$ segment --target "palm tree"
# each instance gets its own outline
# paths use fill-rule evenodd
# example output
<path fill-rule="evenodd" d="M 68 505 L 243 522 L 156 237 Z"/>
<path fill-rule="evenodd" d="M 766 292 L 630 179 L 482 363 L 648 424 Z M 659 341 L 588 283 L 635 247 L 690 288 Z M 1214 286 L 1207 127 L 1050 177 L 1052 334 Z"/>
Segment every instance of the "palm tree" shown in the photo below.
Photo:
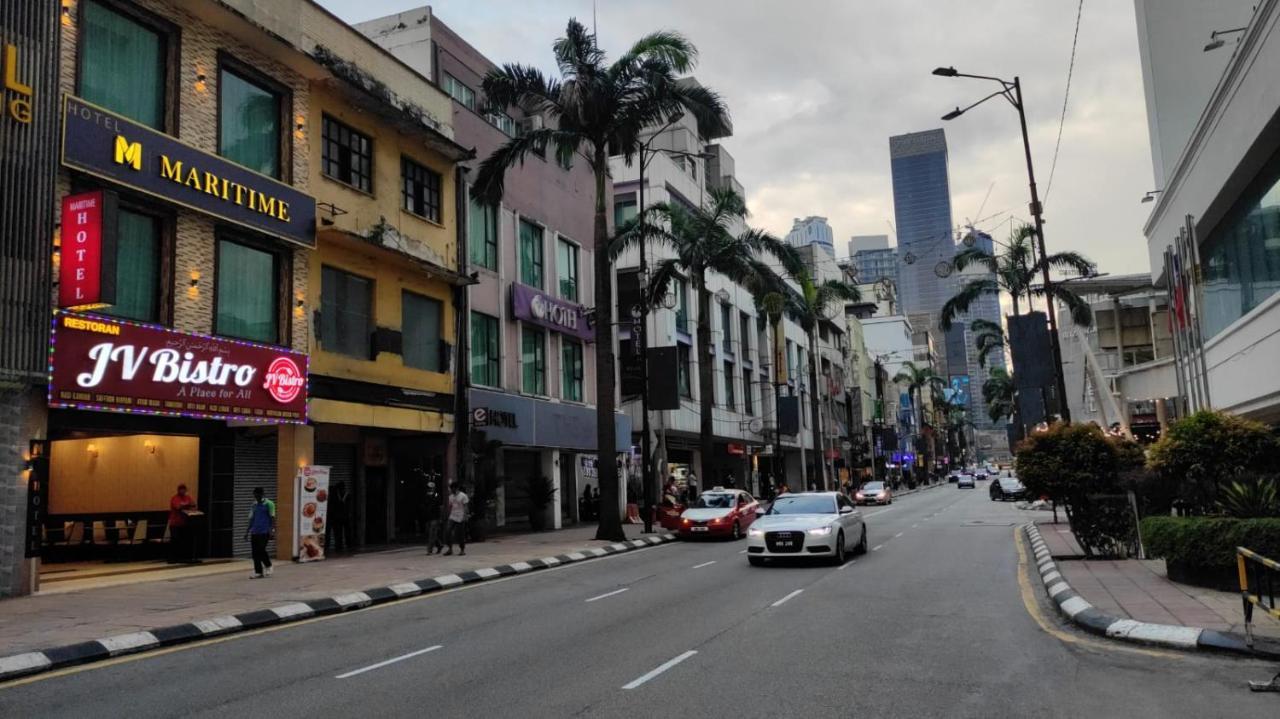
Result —
<path fill-rule="evenodd" d="M 907 385 L 909 393 L 916 405 L 918 421 L 917 430 L 922 431 L 924 424 L 923 401 L 923 391 L 927 387 L 933 390 L 945 390 L 947 386 L 945 380 L 941 377 L 930 367 L 917 366 L 912 361 L 907 361 L 902 364 L 902 369 L 892 378 L 893 382 Z"/>
<path fill-rule="evenodd" d="M 998 423 L 1003 419 L 1013 417 L 1017 411 L 1017 393 L 1013 375 L 1002 368 L 994 368 L 982 387 L 983 398 L 988 410 L 988 415 L 993 422 Z"/>
<path fill-rule="evenodd" d="M 1067 251 L 1035 258 L 1032 240 L 1036 230 L 1025 223 L 1014 232 L 1000 254 L 994 254 L 978 247 L 968 248 L 955 255 L 954 264 L 959 271 L 973 264 L 985 266 L 994 276 L 971 279 L 941 309 L 940 323 L 944 331 L 980 297 L 1007 293 L 1012 297 L 1014 315 L 1019 315 L 1020 299 L 1025 296 L 1029 306 L 1033 298 L 1046 296 L 1045 286 L 1033 284 L 1046 265 L 1055 269 L 1071 269 L 1082 275 L 1090 275 L 1094 270 L 1094 264 L 1079 253 Z M 1087 302 L 1061 282 L 1050 284 L 1048 301 L 1061 301 L 1068 309 L 1074 322 L 1080 326 L 1091 326 L 1092 313 Z"/>
<path fill-rule="evenodd" d="M 697 302 L 697 346 L 699 371 L 700 445 L 704 465 L 709 464 L 713 453 L 713 372 L 711 320 L 712 296 L 707 287 L 708 274 L 716 273 L 762 297 L 770 288 L 773 273 L 762 260 L 768 255 L 788 265 L 796 263 L 795 249 L 762 231 L 748 228 L 736 236 L 731 231 L 732 227 L 743 222 L 748 214 L 744 199 L 731 189 L 712 189 L 707 207 L 689 209 L 676 203 L 659 203 L 647 209 L 644 218 L 635 218 L 622 228 L 612 248 L 615 257 L 645 237 L 674 252 L 674 257 L 660 260 L 650 281 L 647 295 L 652 301 L 665 296 L 670 285 L 683 275 L 687 276 Z"/>
<path fill-rule="evenodd" d="M 1007 338 L 1002 327 L 999 323 L 983 319 L 976 319 L 969 325 L 974 334 L 974 340 L 978 355 L 979 366 L 985 368 L 988 356 L 993 352 L 999 349 L 1003 349 L 1007 344 Z"/>
<path fill-rule="evenodd" d="M 856 286 L 839 280 L 826 280 L 816 284 L 806 269 L 793 265 L 790 270 L 799 289 L 798 293 L 788 288 L 783 294 L 787 313 L 793 317 L 805 332 L 807 337 L 809 366 L 808 370 L 811 417 L 814 451 L 820 457 L 816 463 L 821 480 L 820 486 L 825 489 L 830 486 L 825 464 L 821 461 L 822 444 L 819 424 L 820 410 L 817 380 L 817 338 L 821 321 L 830 321 L 831 312 L 842 309 L 845 302 L 855 302 L 860 300 L 860 294 Z"/>
<path fill-rule="evenodd" d="M 601 490 L 601 513 L 596 538 L 615 541 L 625 539 L 618 504 L 620 488 L 616 462 L 615 397 L 616 377 L 613 326 L 613 271 L 609 251 L 609 156 L 621 154 L 629 163 L 638 151 L 642 132 L 686 111 L 695 118 L 702 136 L 717 136 L 727 130 L 728 111 L 718 94 L 697 84 L 679 82 L 678 76 L 688 73 L 696 64 L 697 50 L 685 37 L 673 32 L 657 32 L 644 36 L 611 65 L 596 44 L 596 37 L 574 18 L 568 21 L 565 36 L 552 44 L 561 79 L 548 78 L 537 67 L 513 64 L 491 71 L 481 83 L 487 106 L 501 108 L 517 106 L 527 114 L 548 117 L 547 127 L 533 129 L 506 142 L 481 163 L 473 189 L 480 202 L 495 207 L 502 199 L 506 170 L 522 162 L 529 152 L 545 153 L 551 145 L 558 161 L 568 165 L 576 154 L 583 158 L 594 174 L 594 271 L 598 482 Z"/>

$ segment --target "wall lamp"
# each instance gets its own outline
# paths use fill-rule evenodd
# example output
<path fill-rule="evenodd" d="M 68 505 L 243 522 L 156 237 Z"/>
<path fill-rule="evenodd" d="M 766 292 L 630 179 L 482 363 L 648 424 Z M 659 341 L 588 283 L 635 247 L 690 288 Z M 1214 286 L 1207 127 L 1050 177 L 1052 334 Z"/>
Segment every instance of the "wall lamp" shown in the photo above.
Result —
<path fill-rule="evenodd" d="M 95 444 L 91 443 L 86 447 L 86 451 L 89 456 L 96 459 L 99 455 L 99 447 Z"/>
<path fill-rule="evenodd" d="M 1248 26 L 1238 28 L 1222 30 L 1216 30 L 1211 32 L 1211 41 L 1203 47 L 1203 52 L 1209 52 L 1215 50 L 1224 46 L 1225 41 L 1221 39 L 1221 36 L 1244 32 Z"/>
<path fill-rule="evenodd" d="M 1145 193 L 1139 202 L 1143 203 L 1147 203 L 1151 202 L 1155 199 L 1155 195 L 1161 193 L 1163 190 L 1153 190 Z"/>

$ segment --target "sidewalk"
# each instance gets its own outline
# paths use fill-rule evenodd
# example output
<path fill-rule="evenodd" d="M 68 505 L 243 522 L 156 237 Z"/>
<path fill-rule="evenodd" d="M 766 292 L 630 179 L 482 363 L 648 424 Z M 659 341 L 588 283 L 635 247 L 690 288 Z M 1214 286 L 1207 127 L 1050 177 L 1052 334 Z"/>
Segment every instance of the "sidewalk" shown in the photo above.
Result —
<path fill-rule="evenodd" d="M 278 560 L 273 578 L 249 580 L 250 566 L 245 562 L 242 571 L 158 579 L 141 574 L 130 584 L 114 584 L 120 577 L 111 577 L 100 585 L 0 601 L 0 657 L 155 628 L 238 614 L 292 602 L 313 600 L 409 581 L 605 547 L 610 543 L 594 540 L 595 525 L 531 534 L 501 535 L 482 543 L 468 545 L 467 556 L 427 556 L 424 546 L 408 546 L 375 553 L 339 556 L 308 565 Z M 643 536 L 639 526 L 626 525 L 628 540 Z"/>
<path fill-rule="evenodd" d="M 1064 518 L 1056 526 L 1049 517 L 1036 522 L 1046 546 L 1057 561 L 1057 569 L 1073 590 L 1103 613 L 1148 623 L 1202 628 L 1221 632 L 1244 633 L 1242 604 L 1239 594 L 1172 582 L 1167 578 L 1164 560 L 1071 560 L 1084 554 L 1072 535 Z M 1280 639 L 1280 623 L 1263 612 L 1254 611 L 1253 630 L 1258 637 Z"/>

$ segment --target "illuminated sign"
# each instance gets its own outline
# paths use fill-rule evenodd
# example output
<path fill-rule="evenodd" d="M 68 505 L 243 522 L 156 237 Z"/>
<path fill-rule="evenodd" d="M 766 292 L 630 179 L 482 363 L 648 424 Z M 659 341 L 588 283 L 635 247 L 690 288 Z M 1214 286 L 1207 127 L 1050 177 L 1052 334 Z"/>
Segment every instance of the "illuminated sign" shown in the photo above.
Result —
<path fill-rule="evenodd" d="M 34 95 L 32 87 L 20 81 L 19 55 L 18 46 L 6 42 L 3 47 L 4 112 L 10 119 L 22 124 L 31 124 L 33 117 L 33 108 L 32 103 Z"/>
<path fill-rule="evenodd" d="M 594 341 L 594 332 L 587 322 L 585 309 L 581 305 L 558 298 L 531 287 L 517 283 L 512 285 L 512 307 L 514 316 L 523 321 L 541 326 L 589 342 Z"/>
<path fill-rule="evenodd" d="M 171 137 L 68 94 L 64 97 L 62 151 L 62 164 L 209 215 L 311 248 L 315 246 L 315 199 L 287 184 L 217 156 L 198 150 Z"/>
<path fill-rule="evenodd" d="M 54 315 L 50 355 L 49 406 L 53 407 L 283 423 L 305 423 L 307 404 L 307 356 L 286 348 L 206 336 L 111 318 L 58 311 Z"/>
<path fill-rule="evenodd" d="M 115 234 L 116 224 L 114 195 L 100 190 L 63 197 L 61 208 L 61 242 L 59 272 L 59 306 L 64 308 L 87 309 L 115 304 Z"/>

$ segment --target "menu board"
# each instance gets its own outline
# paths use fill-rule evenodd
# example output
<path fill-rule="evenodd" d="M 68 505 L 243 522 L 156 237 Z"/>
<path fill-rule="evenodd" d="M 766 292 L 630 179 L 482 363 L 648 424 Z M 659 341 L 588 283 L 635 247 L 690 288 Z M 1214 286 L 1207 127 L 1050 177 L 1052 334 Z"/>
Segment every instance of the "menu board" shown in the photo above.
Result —
<path fill-rule="evenodd" d="M 325 558 L 325 537 L 330 476 L 330 467 L 308 465 L 300 468 L 297 474 L 297 513 L 295 525 L 295 547 L 298 562 L 318 561 Z"/>

